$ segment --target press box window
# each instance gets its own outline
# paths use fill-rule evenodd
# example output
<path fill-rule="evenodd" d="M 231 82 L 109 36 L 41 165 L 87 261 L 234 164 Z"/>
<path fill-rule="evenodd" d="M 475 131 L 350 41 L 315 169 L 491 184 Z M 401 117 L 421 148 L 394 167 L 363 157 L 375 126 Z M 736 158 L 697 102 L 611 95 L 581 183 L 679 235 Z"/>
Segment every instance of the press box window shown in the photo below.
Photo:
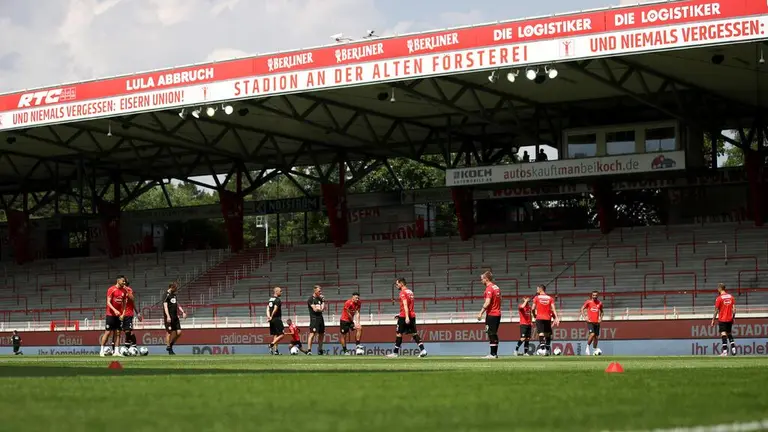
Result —
<path fill-rule="evenodd" d="M 645 134 L 646 134 L 645 141 L 645 152 L 653 152 L 672 151 L 676 150 L 676 132 L 674 127 L 664 127 L 662 128 L 654 128 L 646 129 Z"/>
<path fill-rule="evenodd" d="M 570 135 L 567 137 L 568 141 L 568 158 L 582 158 L 595 157 L 597 154 L 597 134 L 591 133 L 593 134 L 586 134 Z"/>
<path fill-rule="evenodd" d="M 606 140 L 606 154 L 611 155 L 618 155 L 635 153 L 636 141 L 635 130 L 627 130 L 625 131 L 608 132 L 605 134 Z"/>

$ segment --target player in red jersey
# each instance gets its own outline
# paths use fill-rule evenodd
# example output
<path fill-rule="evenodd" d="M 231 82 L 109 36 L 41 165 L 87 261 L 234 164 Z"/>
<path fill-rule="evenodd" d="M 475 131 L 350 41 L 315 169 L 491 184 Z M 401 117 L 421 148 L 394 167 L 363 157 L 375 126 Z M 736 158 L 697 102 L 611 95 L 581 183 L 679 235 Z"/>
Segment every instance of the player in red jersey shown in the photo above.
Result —
<path fill-rule="evenodd" d="M 486 314 L 486 332 L 489 338 L 490 354 L 485 358 L 492 359 L 498 358 L 498 349 L 499 341 L 498 332 L 501 321 L 501 294 L 500 289 L 493 281 L 493 276 L 490 271 L 486 271 L 481 276 L 481 281 L 485 284 L 486 288 L 484 294 L 484 303 L 477 317 L 478 321 L 482 320 L 483 314 Z"/>
<path fill-rule="evenodd" d="M 405 278 L 398 278 L 395 283 L 399 291 L 400 308 L 400 312 L 397 318 L 396 335 L 395 347 L 393 353 L 387 355 L 387 357 L 398 357 L 401 349 L 403 333 L 412 335 L 414 341 L 418 346 L 420 350 L 419 357 L 427 357 L 427 352 L 416 329 L 416 317 L 414 303 L 414 293 L 407 287 Z"/>
<path fill-rule="evenodd" d="M 124 290 L 125 284 L 125 278 L 122 276 L 118 276 L 115 284 L 108 289 L 107 294 L 107 307 L 105 323 L 105 332 L 102 336 L 101 341 L 101 345 L 100 356 L 106 356 L 105 347 L 110 335 L 113 341 L 113 354 L 120 355 L 116 352 L 114 344 L 118 342 L 119 332 L 122 326 L 121 320 L 123 311 L 123 303 L 125 299 L 126 291 Z"/>
<path fill-rule="evenodd" d="M 603 304 L 598 298 L 598 291 L 592 291 L 591 296 L 583 305 L 580 311 L 580 319 L 584 318 L 586 311 L 586 318 L 588 326 L 588 330 L 589 334 L 585 354 L 590 356 L 590 345 L 593 345 L 594 350 L 598 348 L 598 342 L 600 334 L 600 327 L 603 317 Z"/>
<path fill-rule="evenodd" d="M 524 349 L 523 354 L 528 357 L 529 353 L 529 345 L 532 332 L 532 317 L 531 298 L 528 296 L 524 296 L 523 301 L 518 307 L 519 318 L 520 322 L 520 338 L 517 343 L 515 350 L 515 355 L 519 355 L 520 346 L 524 344 Z"/>
<path fill-rule="evenodd" d="M 288 329 L 286 334 L 290 335 L 291 339 L 289 343 L 289 352 L 295 346 L 302 352 L 305 354 L 309 354 L 309 351 L 303 348 L 300 338 L 300 330 L 291 319 L 287 319 Z"/>
<path fill-rule="evenodd" d="M 554 302 L 554 298 L 546 294 L 546 287 L 543 285 L 537 285 L 537 294 L 533 299 L 533 305 L 532 312 L 539 338 L 539 350 L 543 349 L 546 355 L 551 354 L 552 327 L 559 325 L 559 320 Z"/>
<path fill-rule="evenodd" d="M 342 347 L 343 355 L 350 355 L 350 351 L 346 348 L 349 341 L 350 333 L 355 330 L 356 349 L 361 347 L 360 343 L 362 331 L 362 327 L 359 323 L 360 319 L 360 311 L 361 307 L 360 296 L 359 292 L 354 292 L 351 298 L 344 303 L 343 310 L 340 321 L 340 342 Z"/>
<path fill-rule="evenodd" d="M 736 345 L 732 333 L 732 329 L 735 316 L 735 299 L 731 294 L 727 293 L 725 284 L 720 283 L 717 288 L 719 295 L 716 300 L 715 305 L 715 310 L 711 325 L 715 326 L 715 320 L 717 320 L 722 342 L 722 347 L 721 356 L 727 356 L 729 351 L 728 347 L 730 346 L 730 355 L 736 355 Z"/>
<path fill-rule="evenodd" d="M 134 315 L 141 321 L 141 316 L 136 312 L 135 299 L 134 293 L 127 280 L 125 280 L 126 285 L 124 287 L 125 293 L 125 300 L 123 303 L 124 307 L 121 322 L 121 329 L 125 335 L 124 344 L 125 348 L 135 347 L 137 344 L 136 336 L 133 332 L 133 325 Z M 118 338 L 119 336 L 119 330 L 118 332 Z"/>

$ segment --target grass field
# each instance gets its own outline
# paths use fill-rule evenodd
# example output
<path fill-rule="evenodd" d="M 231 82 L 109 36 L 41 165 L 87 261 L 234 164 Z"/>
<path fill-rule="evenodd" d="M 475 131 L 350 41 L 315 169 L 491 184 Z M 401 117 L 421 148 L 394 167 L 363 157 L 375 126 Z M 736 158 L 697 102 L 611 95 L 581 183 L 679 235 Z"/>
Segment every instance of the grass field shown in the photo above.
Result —
<path fill-rule="evenodd" d="M 124 370 L 108 370 L 109 358 L 55 357 L 9 357 L 0 359 L 0 430 L 19 431 L 75 430 L 252 431 L 454 431 L 565 430 L 570 431 L 641 430 L 752 421 L 768 418 L 768 358 L 743 357 L 725 358 L 624 358 L 594 357 L 514 358 L 490 360 L 439 357 L 388 359 L 368 357 L 254 357 L 153 356 L 121 359 Z M 604 369 L 612 361 L 618 361 L 626 368 L 624 374 L 605 374 Z"/>

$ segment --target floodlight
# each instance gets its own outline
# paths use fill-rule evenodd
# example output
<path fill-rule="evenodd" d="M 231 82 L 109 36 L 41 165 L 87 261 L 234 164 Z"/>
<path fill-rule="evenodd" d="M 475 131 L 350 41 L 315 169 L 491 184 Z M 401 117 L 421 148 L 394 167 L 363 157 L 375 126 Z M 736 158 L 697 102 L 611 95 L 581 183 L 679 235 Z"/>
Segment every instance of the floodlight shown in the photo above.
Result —
<path fill-rule="evenodd" d="M 231 115 L 234 111 L 234 109 L 232 105 L 228 104 L 223 104 L 222 107 L 223 110 L 226 115 Z"/>
<path fill-rule="evenodd" d="M 208 117 L 213 117 L 215 114 L 218 108 L 210 106 L 206 108 L 206 113 Z"/>
<path fill-rule="evenodd" d="M 531 81 L 535 80 L 538 74 L 538 70 L 536 69 L 528 68 L 526 71 L 526 75 L 527 79 L 531 80 Z"/>

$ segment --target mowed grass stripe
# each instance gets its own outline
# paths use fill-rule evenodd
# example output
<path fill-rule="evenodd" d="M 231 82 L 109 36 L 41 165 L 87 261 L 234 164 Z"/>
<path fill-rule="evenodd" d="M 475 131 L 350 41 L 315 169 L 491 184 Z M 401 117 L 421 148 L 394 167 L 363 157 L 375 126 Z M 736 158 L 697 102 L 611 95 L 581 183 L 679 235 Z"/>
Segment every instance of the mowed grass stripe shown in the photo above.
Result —
<path fill-rule="evenodd" d="M 229 357 L 157 356 L 118 359 L 78 356 L 41 358 L 0 358 L 0 404 L 13 408 L 4 414 L 3 423 L 9 430 L 60 430 L 63 420 L 76 430 L 95 431 L 115 426 L 115 410 L 137 413 L 139 421 L 130 423 L 131 430 L 196 431 L 274 430 L 285 431 L 389 431 L 403 427 L 420 431 L 599 430 L 644 430 L 763 419 L 768 407 L 763 391 L 768 384 L 768 359 L 757 357 L 714 358 L 686 357 L 577 357 L 474 359 L 441 357 L 385 359 L 372 357 L 236 356 Z M 607 375 L 603 369 L 612 361 L 620 361 L 627 372 Z M 125 368 L 120 371 L 106 369 L 111 360 L 119 360 Z M 168 415 L 172 408 L 178 415 Z"/>

